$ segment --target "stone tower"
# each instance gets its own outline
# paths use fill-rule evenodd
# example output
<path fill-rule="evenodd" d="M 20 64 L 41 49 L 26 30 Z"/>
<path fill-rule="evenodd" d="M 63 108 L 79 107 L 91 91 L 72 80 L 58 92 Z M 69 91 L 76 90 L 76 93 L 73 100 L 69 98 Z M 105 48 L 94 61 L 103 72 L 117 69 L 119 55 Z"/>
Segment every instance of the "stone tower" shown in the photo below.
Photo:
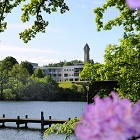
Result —
<path fill-rule="evenodd" d="M 87 43 L 84 47 L 84 62 L 89 62 L 90 60 L 90 58 L 89 53 L 90 49 L 88 44 Z"/>

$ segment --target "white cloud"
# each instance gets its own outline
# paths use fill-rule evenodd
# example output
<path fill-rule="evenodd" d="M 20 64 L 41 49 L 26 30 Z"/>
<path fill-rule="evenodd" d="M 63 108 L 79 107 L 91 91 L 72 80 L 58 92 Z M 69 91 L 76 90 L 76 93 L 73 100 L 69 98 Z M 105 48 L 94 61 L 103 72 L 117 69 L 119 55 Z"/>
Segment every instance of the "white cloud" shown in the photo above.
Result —
<path fill-rule="evenodd" d="M 90 7 L 88 6 L 98 6 L 103 4 L 104 2 L 105 4 L 105 0 L 91 0 L 85 3 L 80 4 L 77 6 L 83 9 L 88 8 Z"/>
<path fill-rule="evenodd" d="M 84 4 L 81 4 L 79 7 L 84 9 L 84 8 L 88 7 Z"/>
<path fill-rule="evenodd" d="M 106 0 L 91 0 L 91 3 L 97 5 L 103 4 L 105 1 Z"/>
<path fill-rule="evenodd" d="M 0 51 L 3 52 L 1 51 L 6 52 L 12 52 L 16 53 L 14 52 L 21 53 L 19 52 L 24 53 L 48 53 L 55 54 L 59 54 L 60 52 L 53 50 L 43 49 L 39 49 L 28 47 L 18 47 L 20 46 L 16 47 L 14 46 L 0 45 Z"/>
<path fill-rule="evenodd" d="M 26 29 L 31 28 L 32 24 L 28 24 L 23 23 L 19 24 L 7 24 L 7 29 L 10 30 L 15 30 L 13 31 L 17 30 L 21 30 L 22 28 L 22 30 Z M 50 27 L 49 24 L 46 28 L 46 31 L 49 32 L 60 32 L 63 30 L 59 29 L 56 29 L 58 28 Z"/>
<path fill-rule="evenodd" d="M 42 56 L 40 57 L 28 58 L 28 60 L 29 62 L 38 63 L 39 66 L 41 66 L 51 63 L 58 63 L 60 60 L 52 58 L 48 58 L 44 56 Z M 23 61 L 24 60 L 25 62 L 25 59 L 21 60 Z M 26 57 L 26 59 L 27 59 L 27 58 Z"/>
<path fill-rule="evenodd" d="M 62 32 L 62 29 L 52 28 L 54 27 L 49 27 L 49 24 L 47 28 L 46 26 L 46 31 L 49 32 Z"/>
<path fill-rule="evenodd" d="M 26 29 L 31 27 L 33 25 L 29 24 L 23 24 L 25 23 L 21 24 L 7 24 L 7 29 L 9 30 L 13 30 Z"/>
<path fill-rule="evenodd" d="M 45 65 L 49 63 L 56 63 L 60 61 L 55 57 L 59 56 L 58 57 L 64 54 L 66 54 L 66 52 L 61 52 L 63 51 L 59 52 L 54 50 L 44 49 L 40 49 L 25 47 L 12 46 L 4 45 L 0 44 L 0 50 L 1 54 L 0 56 L 0 60 L 3 60 L 5 57 L 10 56 L 14 57 L 19 63 L 22 61 L 26 61 L 26 60 L 30 62 L 37 63 L 38 63 L 39 66 L 41 66 Z"/>

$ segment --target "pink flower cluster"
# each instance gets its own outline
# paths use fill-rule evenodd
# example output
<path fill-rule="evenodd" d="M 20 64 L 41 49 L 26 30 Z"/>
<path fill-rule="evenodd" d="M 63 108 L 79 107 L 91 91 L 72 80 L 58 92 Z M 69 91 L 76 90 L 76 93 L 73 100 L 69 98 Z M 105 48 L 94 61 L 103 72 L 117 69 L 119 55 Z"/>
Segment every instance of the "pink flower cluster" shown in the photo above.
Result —
<path fill-rule="evenodd" d="M 97 95 L 94 99 L 94 104 L 91 104 L 87 105 L 86 109 L 82 116 L 82 120 L 76 124 L 75 131 L 76 136 L 81 140 L 127 140 L 132 137 L 134 136 L 138 136 L 140 133 L 140 101 L 139 101 L 134 105 L 132 106 L 131 102 L 127 99 L 120 99 L 115 92 L 111 92 L 112 98 L 110 97 L 106 97 L 102 99 L 100 99 Z"/>
<path fill-rule="evenodd" d="M 140 0 L 126 0 L 126 3 L 129 8 L 133 10 L 140 9 Z"/>

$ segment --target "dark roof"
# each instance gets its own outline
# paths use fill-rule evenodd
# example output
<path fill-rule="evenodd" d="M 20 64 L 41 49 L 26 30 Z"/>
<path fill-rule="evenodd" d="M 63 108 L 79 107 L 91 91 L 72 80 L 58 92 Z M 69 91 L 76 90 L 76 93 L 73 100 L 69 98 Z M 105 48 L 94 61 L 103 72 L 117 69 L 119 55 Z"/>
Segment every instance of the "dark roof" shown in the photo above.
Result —
<path fill-rule="evenodd" d="M 89 46 L 86 42 L 86 46 L 85 44 L 84 48 L 89 48 Z"/>

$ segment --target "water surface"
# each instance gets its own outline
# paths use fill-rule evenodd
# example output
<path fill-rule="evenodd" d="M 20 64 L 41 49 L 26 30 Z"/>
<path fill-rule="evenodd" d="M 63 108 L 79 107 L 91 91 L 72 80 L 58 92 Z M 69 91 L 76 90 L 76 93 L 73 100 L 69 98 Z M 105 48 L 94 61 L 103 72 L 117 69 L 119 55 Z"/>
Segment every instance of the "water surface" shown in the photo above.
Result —
<path fill-rule="evenodd" d="M 7 116 L 5 117 L 17 118 L 15 117 L 19 116 L 22 118 L 24 118 L 26 114 L 30 118 L 40 118 L 41 116 L 41 111 L 45 112 L 44 113 L 44 116 L 46 119 L 50 117 L 48 116 L 52 116 L 52 119 L 63 119 L 67 120 L 69 118 L 80 117 L 82 113 L 85 108 L 86 103 L 84 102 L 56 102 L 38 101 L 1 101 L 0 104 L 0 116 L 1 118 L 4 113 Z M 40 124 L 28 124 L 29 129 L 16 129 L 16 125 L 15 123 L 7 123 L 4 125 L 11 127 L 11 126 L 15 127 L 14 129 L 12 128 L 0 128 L 0 140 L 63 140 L 65 136 L 61 135 L 60 134 L 57 138 L 54 134 L 49 136 L 48 138 L 45 137 L 43 132 L 39 129 L 41 128 Z M 73 136 L 69 139 L 72 140 L 76 140 L 75 136 Z"/>

